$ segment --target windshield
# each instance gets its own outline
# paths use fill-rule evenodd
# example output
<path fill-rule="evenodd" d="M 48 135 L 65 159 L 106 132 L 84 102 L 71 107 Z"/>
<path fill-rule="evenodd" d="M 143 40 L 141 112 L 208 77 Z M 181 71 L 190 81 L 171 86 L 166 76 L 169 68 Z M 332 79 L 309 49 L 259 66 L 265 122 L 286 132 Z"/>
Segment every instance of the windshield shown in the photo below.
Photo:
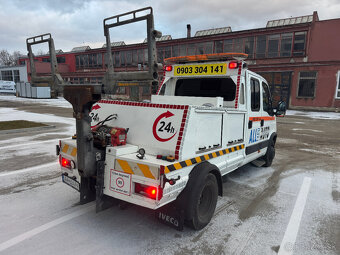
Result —
<path fill-rule="evenodd" d="M 223 97 L 225 101 L 233 101 L 235 98 L 236 90 L 236 86 L 234 82 L 231 78 L 198 78 L 200 79 L 194 78 L 196 79 L 181 79 L 177 80 L 176 84 L 175 95 L 178 96 L 183 96 L 206 97 Z"/>

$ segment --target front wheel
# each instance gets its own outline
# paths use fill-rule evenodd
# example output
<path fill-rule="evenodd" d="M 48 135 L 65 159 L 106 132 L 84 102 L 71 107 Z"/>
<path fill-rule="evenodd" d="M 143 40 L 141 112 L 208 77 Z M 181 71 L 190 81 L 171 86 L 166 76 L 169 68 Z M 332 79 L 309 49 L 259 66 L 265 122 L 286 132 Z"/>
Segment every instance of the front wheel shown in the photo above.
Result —
<path fill-rule="evenodd" d="M 275 156 L 275 141 L 272 139 L 270 139 L 268 145 L 267 151 L 263 158 L 265 161 L 265 162 L 264 166 L 266 167 L 270 167 L 272 164 L 273 160 Z"/>
<path fill-rule="evenodd" d="M 203 228 L 210 222 L 215 210 L 218 196 L 218 184 L 216 178 L 213 174 L 209 173 L 206 177 L 203 185 L 199 188 L 197 193 L 193 197 L 193 201 L 190 201 L 188 205 L 192 207 L 193 217 L 187 223 L 190 227 L 196 230 L 199 230 Z"/>

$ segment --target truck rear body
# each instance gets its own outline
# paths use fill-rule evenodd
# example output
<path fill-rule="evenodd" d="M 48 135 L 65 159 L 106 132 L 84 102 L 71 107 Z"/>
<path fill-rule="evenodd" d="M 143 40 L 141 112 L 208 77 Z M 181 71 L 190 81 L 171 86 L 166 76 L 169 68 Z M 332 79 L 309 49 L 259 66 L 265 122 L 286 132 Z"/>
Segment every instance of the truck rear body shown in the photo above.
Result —
<path fill-rule="evenodd" d="M 167 71 L 163 85 L 159 91 L 159 95 L 153 95 L 150 102 L 133 102 L 103 99 L 97 102 L 92 108 L 90 115 L 92 119 L 91 127 L 95 128 L 100 122 L 113 115 L 117 118 L 104 122 L 106 126 L 128 129 L 126 145 L 105 147 L 105 160 L 104 194 L 125 201 L 153 209 L 156 209 L 174 200 L 185 187 L 192 169 L 201 162 L 208 161 L 212 164 L 216 165 L 223 175 L 265 154 L 266 146 L 256 146 L 257 143 L 266 141 L 271 133 L 276 132 L 275 117 L 267 116 L 265 122 L 262 111 L 251 111 L 251 93 L 247 82 L 251 79 L 260 79 L 264 82 L 262 78 L 242 67 L 243 61 L 224 61 L 222 62 L 209 62 L 202 64 L 181 64 L 165 67 Z M 65 142 L 69 147 L 67 155 L 65 147 L 61 147 L 61 156 L 76 161 L 75 150 L 76 146 L 73 140 L 72 144 Z M 145 149 L 145 155 L 143 159 L 136 157 L 140 148 Z M 172 156 L 175 161 L 171 162 L 166 160 L 165 156 Z M 246 153 L 254 144 L 257 149 L 252 152 Z M 73 178 L 80 179 L 75 168 Z M 176 180 L 172 186 L 168 180 Z M 253 123 L 249 129 L 249 123 Z"/>

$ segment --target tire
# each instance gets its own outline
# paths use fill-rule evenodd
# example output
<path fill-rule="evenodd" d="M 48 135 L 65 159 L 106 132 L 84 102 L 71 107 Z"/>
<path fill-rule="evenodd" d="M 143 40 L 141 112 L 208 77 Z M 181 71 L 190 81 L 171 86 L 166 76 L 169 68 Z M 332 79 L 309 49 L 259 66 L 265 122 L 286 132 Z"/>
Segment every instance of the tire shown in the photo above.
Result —
<path fill-rule="evenodd" d="M 192 192 L 196 192 L 192 197 L 192 201 L 188 201 L 189 210 L 193 211 L 192 219 L 186 221 L 187 225 L 195 230 L 199 230 L 204 228 L 211 220 L 214 214 L 216 206 L 218 195 L 218 184 L 215 175 L 210 172 L 206 177 L 202 185 L 199 186 L 196 190 L 192 190 Z"/>
<path fill-rule="evenodd" d="M 267 151 L 264 157 L 263 158 L 265 161 L 264 167 L 270 167 L 272 164 L 273 160 L 275 156 L 275 143 L 273 139 L 270 139 L 268 144 Z"/>

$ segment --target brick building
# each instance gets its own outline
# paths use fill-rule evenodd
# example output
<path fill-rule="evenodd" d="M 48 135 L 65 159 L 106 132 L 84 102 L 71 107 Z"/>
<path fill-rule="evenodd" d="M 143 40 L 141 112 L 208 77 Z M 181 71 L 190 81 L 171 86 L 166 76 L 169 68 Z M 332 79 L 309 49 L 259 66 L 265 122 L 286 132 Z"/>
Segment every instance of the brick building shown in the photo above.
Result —
<path fill-rule="evenodd" d="M 273 95 L 274 103 L 280 100 L 286 101 L 290 109 L 303 109 L 336 110 L 340 107 L 340 49 L 338 45 L 340 40 L 340 19 L 320 20 L 316 11 L 312 15 L 299 17 L 268 21 L 266 27 L 240 31 L 234 31 L 229 27 L 197 31 L 192 37 L 190 25 L 187 26 L 187 38 L 172 39 L 170 35 L 163 36 L 157 40 L 158 58 L 161 63 L 164 58 L 179 56 L 227 52 L 243 52 L 248 54 L 249 69 L 259 73 L 267 79 Z M 106 70 L 106 49 L 104 44 L 103 48 L 91 49 L 87 46 L 77 47 L 70 52 L 65 53 L 61 52 L 57 54 L 59 65 L 59 69 L 65 81 L 75 83 L 100 83 Z M 116 42 L 112 44 L 112 49 L 115 71 L 144 70 L 147 66 L 147 46 L 145 42 L 138 44 L 127 45 L 123 42 Z M 36 68 L 38 73 L 42 75 L 49 72 L 48 56 L 38 56 Z M 121 87 L 118 91 L 122 96 L 127 95 L 131 92 L 128 87 Z M 140 93 L 146 96 L 150 96 L 150 88 L 140 88 Z M 21 63 L 29 59 L 20 59 Z M 29 74 L 29 65 L 26 66 Z"/>

